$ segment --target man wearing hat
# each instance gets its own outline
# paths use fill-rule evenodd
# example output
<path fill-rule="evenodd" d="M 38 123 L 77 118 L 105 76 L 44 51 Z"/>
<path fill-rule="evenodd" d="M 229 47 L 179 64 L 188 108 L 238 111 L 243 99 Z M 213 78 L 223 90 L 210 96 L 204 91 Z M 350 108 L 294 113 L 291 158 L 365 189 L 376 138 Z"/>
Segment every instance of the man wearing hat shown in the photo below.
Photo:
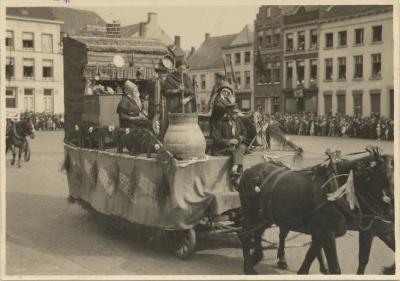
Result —
<path fill-rule="evenodd" d="M 137 85 L 127 79 L 123 87 L 123 95 L 121 100 L 118 105 L 117 112 L 119 115 L 120 128 L 129 128 L 129 133 L 132 137 L 132 143 L 127 147 L 133 153 L 142 153 L 147 152 L 146 146 L 148 145 L 147 139 L 145 134 L 142 128 L 150 128 L 150 123 L 147 116 L 147 113 L 144 109 L 144 107 L 140 98 L 140 94 Z"/>
<path fill-rule="evenodd" d="M 183 109 L 185 113 L 196 112 L 196 104 L 195 93 L 192 80 L 186 72 L 187 66 L 186 60 L 176 60 L 176 70 L 168 75 L 164 84 L 163 90 L 163 94 L 166 99 L 166 108 L 167 112 L 174 113 L 182 113 Z"/>
<path fill-rule="evenodd" d="M 227 114 L 217 122 L 213 123 L 212 133 L 211 134 L 213 141 L 213 151 L 214 155 L 232 155 L 232 162 L 231 177 L 233 185 L 237 187 L 239 183 L 240 177 L 243 171 L 243 158 L 247 147 L 244 143 L 246 139 L 246 128 L 238 117 L 240 112 L 236 104 L 231 103 L 226 105 L 227 110 Z"/>

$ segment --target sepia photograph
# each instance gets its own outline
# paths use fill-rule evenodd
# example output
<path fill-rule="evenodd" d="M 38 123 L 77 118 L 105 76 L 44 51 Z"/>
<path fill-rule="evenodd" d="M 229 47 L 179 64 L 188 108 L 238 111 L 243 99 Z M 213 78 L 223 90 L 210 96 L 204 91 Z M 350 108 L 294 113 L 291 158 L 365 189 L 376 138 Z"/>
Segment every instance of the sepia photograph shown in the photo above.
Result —
<path fill-rule="evenodd" d="M 308 275 L 324 279 L 395 280 L 400 277 L 395 265 L 395 244 L 398 233 L 395 218 L 398 201 L 398 157 L 399 99 L 394 93 L 399 90 L 399 1 L 384 1 L 373 3 L 318 2 L 240 1 L 229 2 L 161 1 L 101 1 L 61 0 L 27 1 L 8 0 L 1 3 L 1 74 L 1 163 L 1 280 L 51 280 L 216 279 L 248 279 L 250 275 L 263 279 L 306 279 Z"/>

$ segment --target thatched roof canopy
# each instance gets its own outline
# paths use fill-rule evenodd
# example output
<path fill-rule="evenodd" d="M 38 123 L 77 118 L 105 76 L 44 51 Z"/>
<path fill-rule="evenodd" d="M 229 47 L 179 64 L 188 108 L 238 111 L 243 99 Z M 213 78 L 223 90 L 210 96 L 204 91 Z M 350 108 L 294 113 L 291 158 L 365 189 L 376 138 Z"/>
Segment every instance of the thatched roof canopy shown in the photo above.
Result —
<path fill-rule="evenodd" d="M 159 40 L 155 39 L 143 38 L 116 38 L 96 37 L 74 36 L 71 39 L 75 40 L 85 45 L 88 51 L 97 52 L 107 52 L 130 53 L 155 54 L 162 55 L 167 53 L 167 46 Z"/>

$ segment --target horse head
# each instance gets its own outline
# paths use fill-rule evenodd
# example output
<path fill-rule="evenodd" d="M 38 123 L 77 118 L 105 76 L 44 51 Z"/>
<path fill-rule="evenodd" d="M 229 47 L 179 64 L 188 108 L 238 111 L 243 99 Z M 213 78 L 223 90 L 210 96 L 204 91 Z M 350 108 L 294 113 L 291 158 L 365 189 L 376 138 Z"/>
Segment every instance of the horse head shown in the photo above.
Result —
<path fill-rule="evenodd" d="M 33 124 L 32 119 L 33 118 L 29 117 L 22 121 L 21 126 L 23 133 L 27 136 L 29 135 L 31 139 L 34 139 L 35 137 L 35 130 Z"/>
<path fill-rule="evenodd" d="M 385 217 L 393 215 L 394 201 L 394 165 L 393 156 L 382 154 L 382 150 L 378 147 L 369 146 L 365 149 L 370 155 L 354 161 L 356 164 L 353 168 L 355 176 L 355 181 L 359 183 L 357 189 L 359 194 L 369 209 L 374 210 L 374 213 L 378 212 L 382 212 Z"/>

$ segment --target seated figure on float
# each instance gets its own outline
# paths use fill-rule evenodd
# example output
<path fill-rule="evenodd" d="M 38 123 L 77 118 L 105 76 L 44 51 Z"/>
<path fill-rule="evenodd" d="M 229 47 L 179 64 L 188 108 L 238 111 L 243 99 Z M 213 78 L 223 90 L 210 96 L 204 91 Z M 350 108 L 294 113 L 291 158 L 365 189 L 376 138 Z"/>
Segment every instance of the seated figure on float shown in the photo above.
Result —
<path fill-rule="evenodd" d="M 148 153 L 152 146 L 147 131 L 151 129 L 151 124 L 148 119 L 147 115 L 140 97 L 140 93 L 137 86 L 131 81 L 127 80 L 123 87 L 123 96 L 117 107 L 117 112 L 119 116 L 120 127 L 125 130 L 120 139 L 121 140 L 120 145 L 127 148 L 132 154 Z M 120 147 L 118 152 L 122 152 Z"/>
<path fill-rule="evenodd" d="M 238 117 L 239 117 L 240 111 L 235 103 L 226 105 L 227 113 L 218 121 L 213 123 L 212 133 L 213 145 L 213 155 L 228 155 L 232 156 L 232 163 L 231 176 L 232 182 L 235 187 L 238 187 L 240 177 L 243 172 L 243 161 L 244 155 L 247 149 L 246 142 L 246 128 Z"/>

